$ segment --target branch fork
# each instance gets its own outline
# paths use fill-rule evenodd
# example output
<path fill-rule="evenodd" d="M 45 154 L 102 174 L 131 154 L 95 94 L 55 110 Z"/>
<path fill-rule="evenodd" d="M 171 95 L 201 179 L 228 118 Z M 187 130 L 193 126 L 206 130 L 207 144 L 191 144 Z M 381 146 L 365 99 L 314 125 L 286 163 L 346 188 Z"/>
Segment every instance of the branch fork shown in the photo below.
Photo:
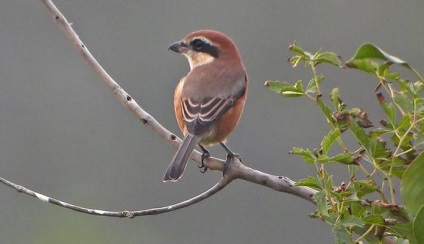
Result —
<path fill-rule="evenodd" d="M 139 216 L 160 214 L 176 210 L 190 206 L 210 197 L 221 190 L 234 180 L 238 179 L 265 186 L 280 192 L 288 193 L 297 196 L 315 204 L 313 196 L 317 191 L 311 188 L 294 186 L 296 183 L 287 177 L 268 174 L 251 168 L 244 165 L 238 157 L 230 157 L 226 165 L 223 159 L 208 157 L 203 162 L 208 169 L 214 170 L 223 171 L 223 177 L 213 186 L 204 192 L 187 200 L 174 204 L 166 206 L 142 210 L 135 210 L 113 211 L 93 209 L 79 206 L 61 201 L 31 190 L 0 177 L 0 182 L 22 193 L 35 197 L 42 201 L 57 205 L 68 209 L 87 214 L 113 217 L 132 218 Z M 54 4 L 51 0 L 41 0 L 53 17 L 54 22 L 58 27 L 68 38 L 82 58 L 99 77 L 121 103 L 139 119 L 146 127 L 150 129 L 167 142 L 177 149 L 182 140 L 165 128 L 152 116 L 140 107 L 134 99 L 124 90 L 113 79 L 96 60 L 78 36 L 64 16 Z M 191 155 L 191 159 L 199 163 L 202 161 L 201 153 L 196 150 Z"/>

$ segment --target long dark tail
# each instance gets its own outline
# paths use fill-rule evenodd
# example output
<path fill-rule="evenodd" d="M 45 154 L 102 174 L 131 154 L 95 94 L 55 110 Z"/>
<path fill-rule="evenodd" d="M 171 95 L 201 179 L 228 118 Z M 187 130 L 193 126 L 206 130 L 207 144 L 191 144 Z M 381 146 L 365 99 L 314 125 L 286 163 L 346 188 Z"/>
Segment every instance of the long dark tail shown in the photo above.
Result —
<path fill-rule="evenodd" d="M 177 151 L 169 166 L 168 167 L 163 179 L 164 182 L 171 181 L 177 181 L 182 176 L 187 164 L 187 162 L 194 148 L 198 143 L 200 138 L 190 134 L 187 134 L 184 138 Z"/>

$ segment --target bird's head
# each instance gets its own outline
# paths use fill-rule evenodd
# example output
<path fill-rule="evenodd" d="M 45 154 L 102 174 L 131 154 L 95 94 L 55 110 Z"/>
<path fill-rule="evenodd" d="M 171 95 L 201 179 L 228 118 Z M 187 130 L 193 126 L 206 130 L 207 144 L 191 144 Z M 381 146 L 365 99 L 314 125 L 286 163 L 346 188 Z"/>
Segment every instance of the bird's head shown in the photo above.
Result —
<path fill-rule="evenodd" d="M 176 42 L 169 46 L 169 50 L 183 54 L 188 60 L 191 69 L 203 65 L 218 61 L 230 61 L 241 62 L 239 51 L 232 40 L 224 34 L 213 30 L 199 30 L 189 34 L 180 41 Z"/>

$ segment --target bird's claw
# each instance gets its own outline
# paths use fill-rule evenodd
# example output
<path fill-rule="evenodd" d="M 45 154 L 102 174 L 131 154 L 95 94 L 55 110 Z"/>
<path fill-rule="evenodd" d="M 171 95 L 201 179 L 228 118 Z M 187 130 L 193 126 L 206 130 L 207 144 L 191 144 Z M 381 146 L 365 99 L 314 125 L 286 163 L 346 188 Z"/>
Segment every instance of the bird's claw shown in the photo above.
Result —
<path fill-rule="evenodd" d="M 210 154 L 208 150 L 207 150 L 203 147 L 201 147 L 202 151 L 201 160 L 201 165 L 198 165 L 199 169 L 200 167 L 200 172 L 203 173 L 205 173 L 208 169 L 206 165 L 205 167 L 204 161 L 205 159 L 210 157 Z"/>
<path fill-rule="evenodd" d="M 236 157 L 241 163 L 242 161 L 242 157 L 237 153 L 231 152 L 227 154 L 227 160 L 228 162 L 229 158 L 233 158 Z"/>
<path fill-rule="evenodd" d="M 229 165 L 232 161 L 233 158 L 237 158 L 241 163 L 242 161 L 242 157 L 238 154 L 233 152 L 229 152 L 228 154 L 227 152 L 227 157 L 225 162 L 224 164 L 224 168 L 223 173 L 225 176 L 225 172 Z"/>

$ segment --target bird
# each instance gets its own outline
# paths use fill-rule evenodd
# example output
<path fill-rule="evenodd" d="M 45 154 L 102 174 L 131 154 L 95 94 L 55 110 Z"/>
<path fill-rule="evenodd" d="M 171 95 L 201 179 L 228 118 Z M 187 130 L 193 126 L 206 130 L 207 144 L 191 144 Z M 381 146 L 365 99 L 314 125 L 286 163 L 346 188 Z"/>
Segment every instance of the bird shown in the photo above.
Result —
<path fill-rule="evenodd" d="M 166 171 L 163 178 L 163 182 L 176 181 L 182 177 L 189 158 L 197 144 L 202 151 L 201 168 L 207 169 L 203 163 L 205 158 L 211 156 L 206 148 L 219 143 L 227 153 L 227 158 L 236 156 L 241 159 L 239 155 L 230 150 L 226 143 L 227 138 L 237 125 L 243 112 L 248 90 L 248 77 L 238 49 L 235 44 L 226 34 L 213 30 L 198 30 L 189 34 L 181 40 L 170 45 L 168 49 L 172 51 L 183 55 L 187 58 L 190 69 L 186 76 L 181 78 L 174 92 L 174 111 L 178 126 L 185 136 Z"/>

